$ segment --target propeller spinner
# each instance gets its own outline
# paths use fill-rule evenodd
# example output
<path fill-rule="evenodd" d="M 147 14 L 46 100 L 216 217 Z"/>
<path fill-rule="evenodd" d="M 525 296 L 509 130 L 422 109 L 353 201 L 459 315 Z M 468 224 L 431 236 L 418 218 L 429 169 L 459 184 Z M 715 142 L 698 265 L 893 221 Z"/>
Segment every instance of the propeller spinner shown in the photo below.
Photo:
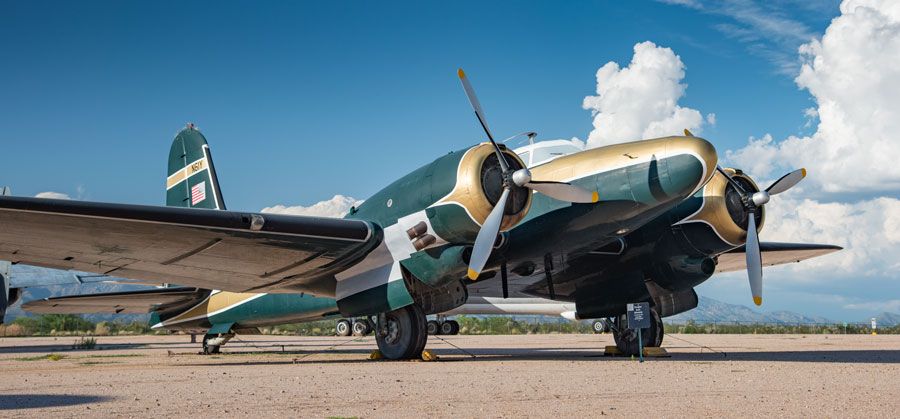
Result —
<path fill-rule="evenodd" d="M 478 120 L 494 148 L 500 166 L 503 179 L 503 191 L 499 200 L 482 225 L 474 244 L 467 275 L 471 280 L 475 280 L 479 276 L 491 254 L 494 243 L 499 232 L 507 201 L 511 188 L 516 187 L 524 187 L 558 200 L 577 203 L 596 203 L 599 199 L 598 193 L 565 182 L 545 181 L 536 181 L 532 179 L 530 171 L 526 168 L 512 171 L 502 151 L 496 142 L 487 124 L 483 111 L 472 86 L 463 70 L 459 68 L 458 75 L 464 90 Z"/>

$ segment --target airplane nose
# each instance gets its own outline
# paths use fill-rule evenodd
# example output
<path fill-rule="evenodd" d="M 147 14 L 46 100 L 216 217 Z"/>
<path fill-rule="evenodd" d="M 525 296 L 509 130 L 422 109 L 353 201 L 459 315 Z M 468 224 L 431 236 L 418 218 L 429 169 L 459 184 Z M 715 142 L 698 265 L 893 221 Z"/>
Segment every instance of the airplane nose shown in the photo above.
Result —
<path fill-rule="evenodd" d="M 673 137 L 666 142 L 666 158 L 657 164 L 665 164 L 665 170 L 660 172 L 660 184 L 666 195 L 673 197 L 685 198 L 692 195 L 704 185 L 712 176 L 715 172 L 717 163 L 717 154 L 714 146 L 704 139 L 697 137 Z"/>

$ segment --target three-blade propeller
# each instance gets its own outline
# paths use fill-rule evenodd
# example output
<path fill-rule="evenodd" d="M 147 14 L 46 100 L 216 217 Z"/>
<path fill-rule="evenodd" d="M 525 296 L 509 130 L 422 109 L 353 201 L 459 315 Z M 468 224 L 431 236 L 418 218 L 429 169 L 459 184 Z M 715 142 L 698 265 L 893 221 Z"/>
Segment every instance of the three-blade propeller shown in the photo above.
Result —
<path fill-rule="evenodd" d="M 472 86 L 463 70 L 459 68 L 458 75 L 464 90 L 477 118 L 494 149 L 500 166 L 503 179 L 503 191 L 497 203 L 483 223 L 474 244 L 469 264 L 468 277 L 474 281 L 481 273 L 489 258 L 500 229 L 508 198 L 512 187 L 522 187 L 530 189 L 559 200 L 577 203 L 596 203 L 599 198 L 597 191 L 589 191 L 583 188 L 563 182 L 532 180 L 531 172 L 526 168 L 511 171 L 505 155 L 495 141 L 493 136 L 487 125 L 486 118 Z"/>
<path fill-rule="evenodd" d="M 748 224 L 745 251 L 746 262 L 749 280 L 754 303 L 759 307 L 762 303 L 762 264 L 760 247 L 755 218 L 756 211 L 769 202 L 771 196 L 786 191 L 801 181 L 806 175 L 806 170 L 802 168 L 786 174 L 764 190 L 750 194 L 722 168 L 717 166 L 717 168 L 735 188 L 737 192 L 741 195 L 743 204 L 748 211 Z"/>

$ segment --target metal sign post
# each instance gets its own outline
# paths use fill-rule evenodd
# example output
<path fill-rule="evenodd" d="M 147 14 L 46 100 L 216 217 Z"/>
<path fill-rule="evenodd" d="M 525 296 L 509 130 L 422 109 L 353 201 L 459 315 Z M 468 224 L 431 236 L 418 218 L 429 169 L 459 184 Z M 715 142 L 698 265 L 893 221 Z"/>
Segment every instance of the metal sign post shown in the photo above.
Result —
<path fill-rule="evenodd" d="M 645 302 L 641 303 L 631 303 L 627 304 L 627 327 L 637 331 L 638 336 L 639 354 L 640 362 L 643 362 L 643 352 L 642 329 L 650 327 L 650 310 L 649 303 Z"/>

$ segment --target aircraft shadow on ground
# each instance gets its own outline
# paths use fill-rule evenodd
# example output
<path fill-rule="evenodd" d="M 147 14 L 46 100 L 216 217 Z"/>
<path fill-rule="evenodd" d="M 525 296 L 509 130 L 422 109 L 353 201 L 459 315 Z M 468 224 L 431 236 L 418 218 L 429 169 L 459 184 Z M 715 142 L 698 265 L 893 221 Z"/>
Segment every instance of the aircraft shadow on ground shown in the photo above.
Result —
<path fill-rule="evenodd" d="M 98 403 L 107 401 L 112 399 L 112 397 L 91 395 L 42 394 L 9 394 L 7 395 L 0 395 L 0 410 L 24 409 L 54 407 L 61 407 L 93 403 Z"/>
<path fill-rule="evenodd" d="M 30 353 L 49 352 L 58 352 L 73 351 L 73 345 L 78 338 L 73 338 L 70 340 L 61 340 L 54 344 L 10 346 L 0 347 L 0 354 Z M 117 350 L 140 349 L 146 349 L 152 344 L 108 344 L 98 343 L 97 347 L 103 350 Z M 154 343 L 152 346 L 157 347 L 164 347 L 169 344 L 158 344 Z"/>
<path fill-rule="evenodd" d="M 708 362 L 712 363 L 726 361 L 795 362 L 841 363 L 854 364 L 878 363 L 895 364 L 900 363 L 900 350 L 868 350 L 784 351 L 742 351 L 714 352 L 707 350 L 699 351 L 673 353 L 669 358 L 646 358 L 654 362 Z M 482 362 L 542 360 L 594 360 L 600 362 L 616 362 L 631 361 L 630 357 L 611 357 L 603 356 L 603 352 L 595 349 L 585 350 L 572 350 L 572 348 L 531 348 L 525 349 L 463 348 L 475 358 L 457 349 L 444 348 L 436 349 L 430 349 L 441 358 L 441 362 Z M 220 354 L 215 363 L 187 364 L 196 366 L 227 365 L 317 364 L 337 364 L 371 362 L 366 356 L 372 349 L 335 348 L 330 350 L 323 350 L 278 352 L 260 351 L 234 352 Z M 241 356 L 265 355 L 270 354 L 296 355 L 291 359 L 251 360 L 240 361 Z M 341 355 L 360 355 L 359 359 L 323 359 L 324 356 Z"/>

